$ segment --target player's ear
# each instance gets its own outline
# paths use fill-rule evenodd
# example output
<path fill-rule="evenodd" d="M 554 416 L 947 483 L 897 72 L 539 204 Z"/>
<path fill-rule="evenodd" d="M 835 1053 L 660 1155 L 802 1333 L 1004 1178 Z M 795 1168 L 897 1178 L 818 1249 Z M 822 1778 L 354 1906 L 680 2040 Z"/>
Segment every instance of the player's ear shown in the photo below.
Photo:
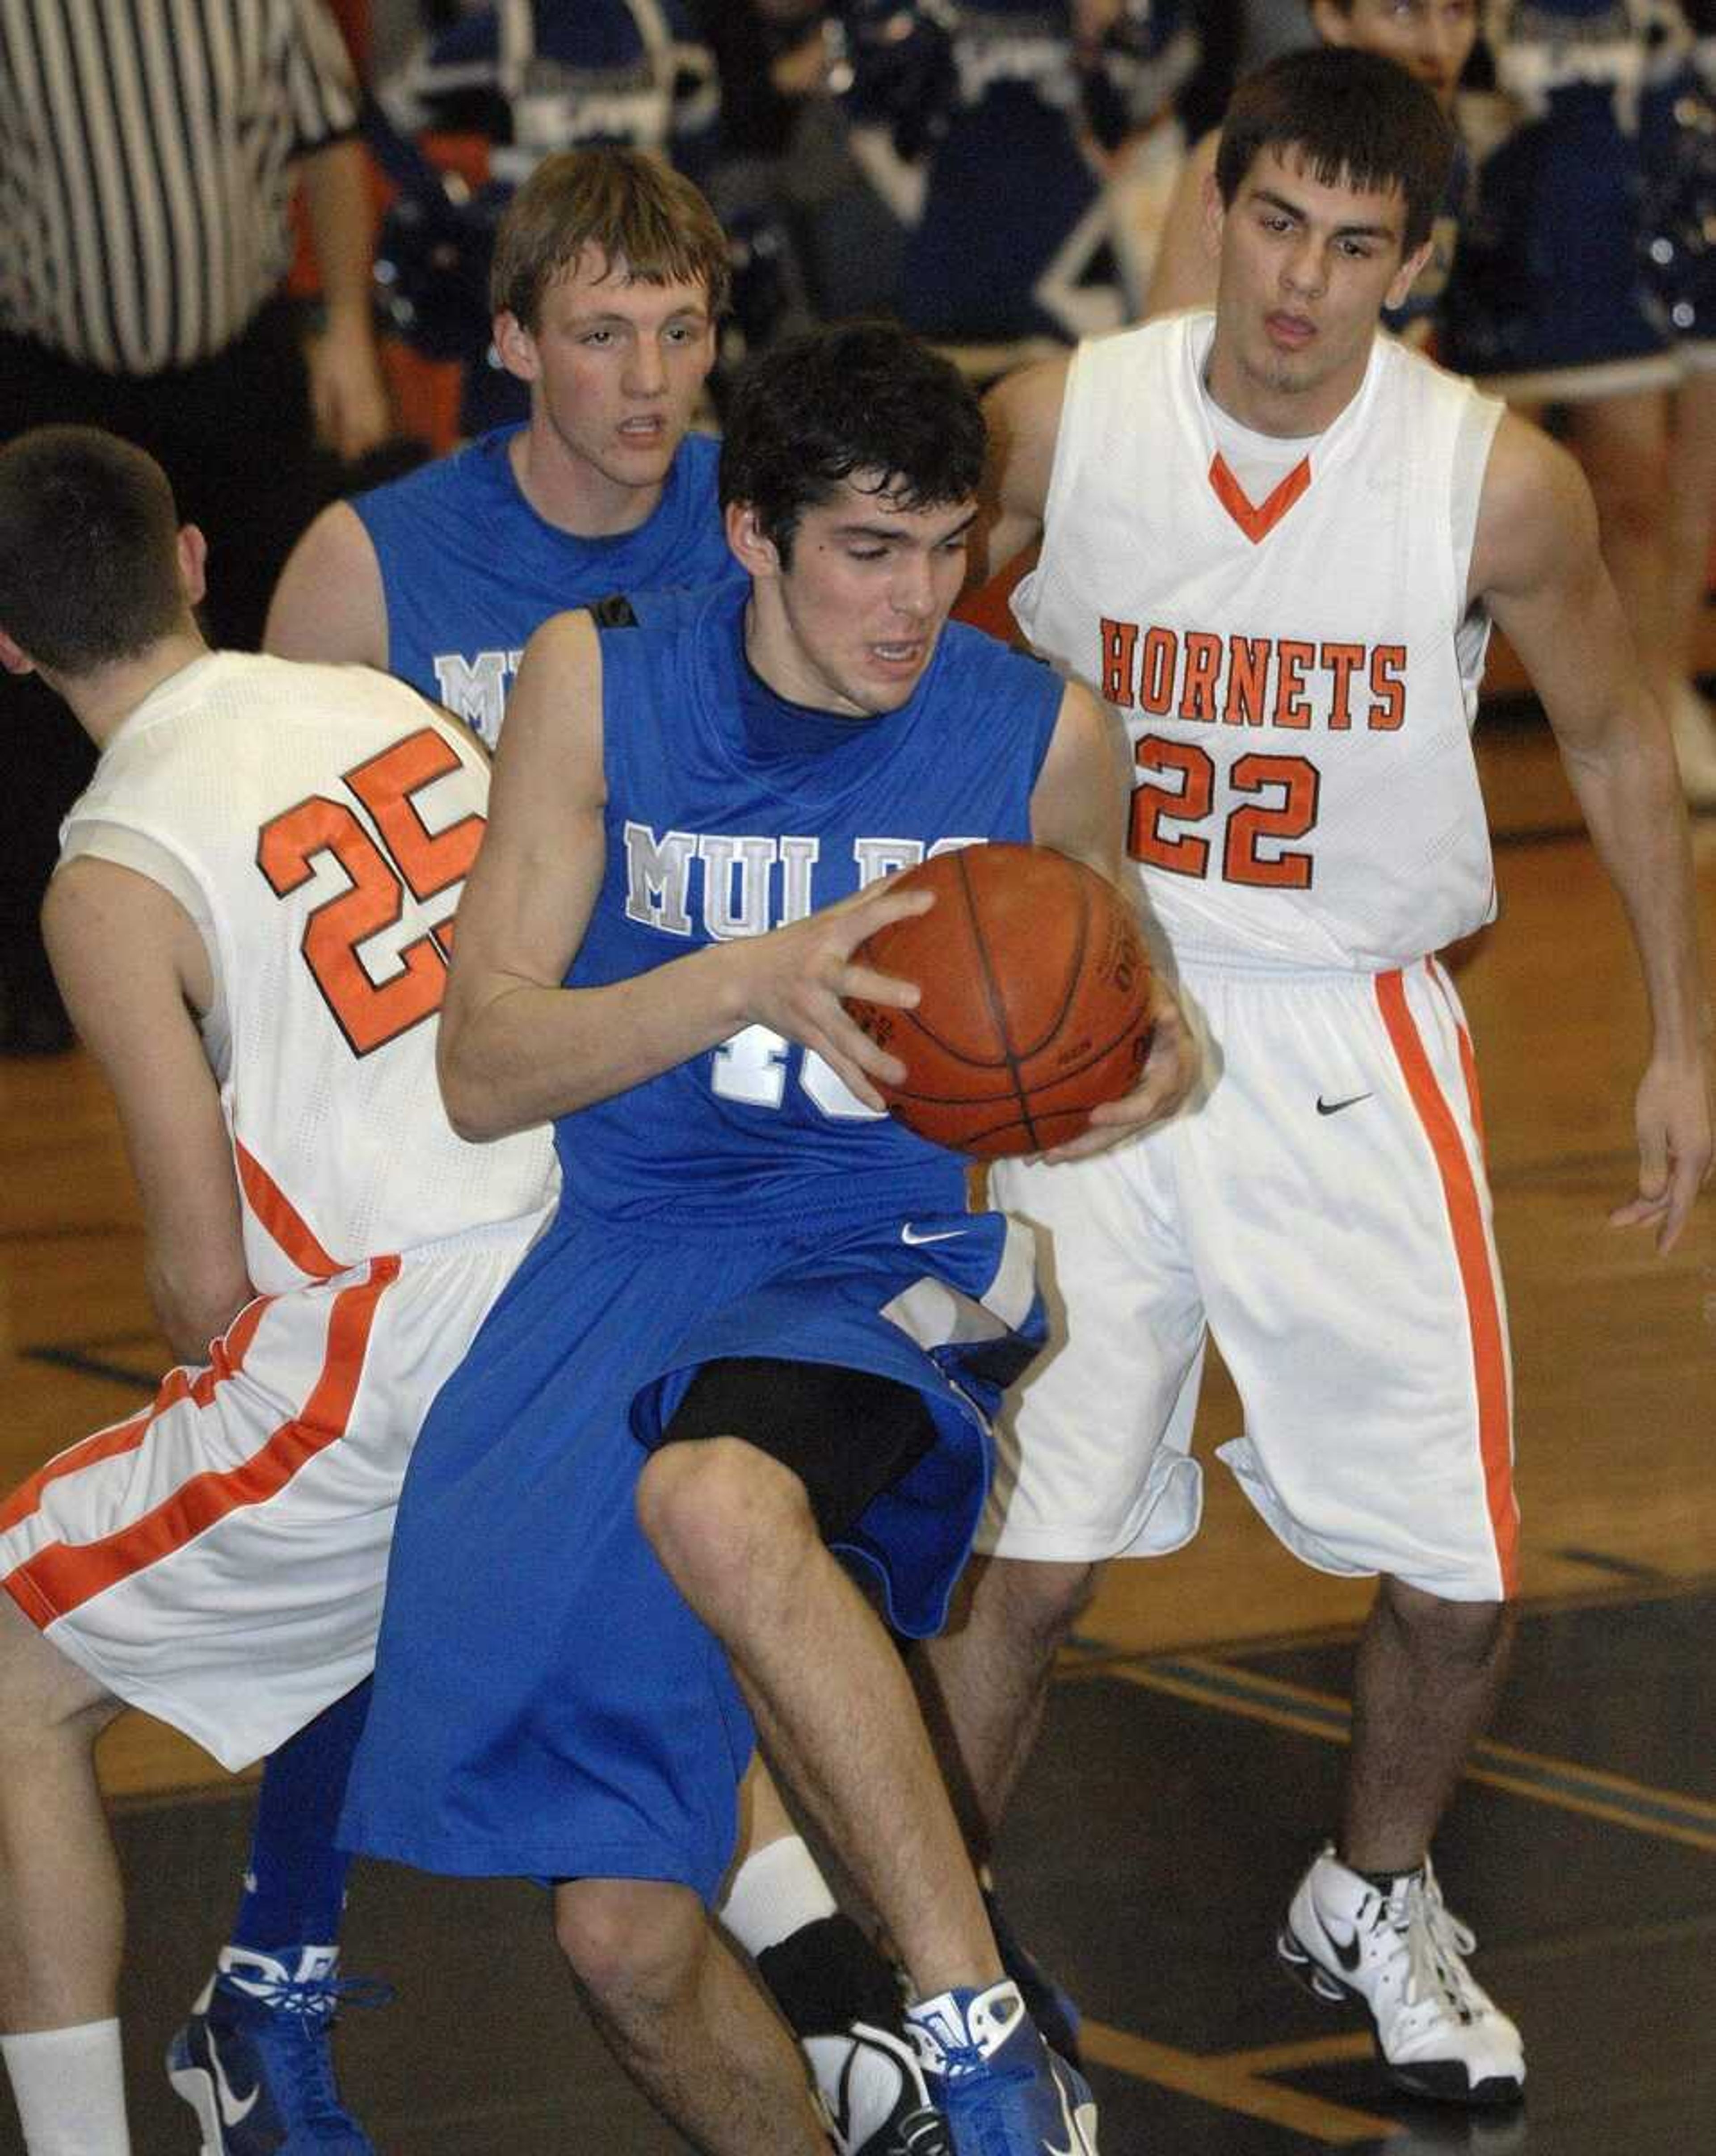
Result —
<path fill-rule="evenodd" d="M 1389 288 L 1385 298 L 1385 306 L 1395 310 L 1403 305 L 1421 271 L 1430 259 L 1434 248 L 1433 234 L 1410 255 L 1405 258 Z"/>
<path fill-rule="evenodd" d="M 192 523 L 182 526 L 177 535 L 177 558 L 180 578 L 188 604 L 193 608 L 201 603 L 206 593 L 208 542 L 200 528 Z"/>
<path fill-rule="evenodd" d="M 749 504 L 737 501 L 727 503 L 724 511 L 725 531 L 730 549 L 747 572 L 754 578 L 778 576 L 782 567 L 778 547 L 764 531 L 756 508 Z"/>
<path fill-rule="evenodd" d="M 34 671 L 33 663 L 10 636 L 0 629 L 0 669 L 14 675 L 24 675 Z"/>
<path fill-rule="evenodd" d="M 1202 182 L 1203 234 L 1205 250 L 1212 261 L 1219 257 L 1227 210 L 1213 166 L 1205 175 Z"/>
<path fill-rule="evenodd" d="M 494 317 L 492 330 L 494 345 L 506 370 L 524 382 L 534 382 L 542 371 L 534 337 L 511 311 L 502 311 Z"/>

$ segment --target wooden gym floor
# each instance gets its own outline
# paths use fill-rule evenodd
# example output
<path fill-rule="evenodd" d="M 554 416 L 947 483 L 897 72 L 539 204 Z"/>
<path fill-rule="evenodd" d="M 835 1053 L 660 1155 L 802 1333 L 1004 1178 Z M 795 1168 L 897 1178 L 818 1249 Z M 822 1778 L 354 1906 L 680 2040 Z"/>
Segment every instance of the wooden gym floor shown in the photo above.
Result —
<path fill-rule="evenodd" d="M 1271 1943 L 1283 1897 L 1333 1815 L 1353 1635 L 1367 1591 L 1300 1568 L 1278 1550 L 1213 1464 L 1203 1534 L 1170 1562 L 1116 1568 L 1066 1662 L 1004 1854 L 1003 1880 L 1016 1921 L 1084 2003 L 1107 2156 L 1302 2156 L 1318 2148 L 1499 2156 L 1693 2156 L 1716 2145 L 1716 1198 L 1671 1258 L 1604 1227 L 1605 1210 L 1631 1189 L 1631 1096 L 1644 1046 L 1643 1015 L 1619 910 L 1590 855 L 1540 720 L 1518 709 L 1487 716 L 1479 742 L 1498 847 L 1504 918 L 1467 953 L 1459 977 L 1478 1045 L 1517 1368 L 1523 1614 L 1511 1686 L 1437 1845 L 1450 1901 L 1480 1932 L 1479 1974 L 1525 2027 L 1532 2077 L 1523 2111 L 1473 2121 L 1390 2097 L 1370 2066 L 1367 2039 L 1277 1977 Z M 378 1866 L 354 1875 L 347 1966 L 393 1979 L 401 1995 L 387 2012 L 349 2015 L 341 2034 L 344 2086 L 385 2156 L 652 2156 L 681 2148 L 606 2061 L 559 1975 L 539 1895 L 523 1885 L 435 1881 Z M 0 1065 L 0 1380 L 12 1404 L 0 1432 L 0 1479 L 8 1484 L 69 1440 L 130 1410 L 165 1363 L 141 1289 L 136 1213 L 105 1090 L 85 1058 Z M 114 1729 L 104 1755 L 132 1899 L 126 2018 L 136 2143 L 141 2156 L 190 2155 L 195 2128 L 160 2076 L 159 2053 L 223 1935 L 244 1853 L 249 1795 L 181 1739 L 134 1716 Z M 1716 943 L 1716 816 L 1694 825 L 1706 943 Z M 1239 1429 L 1236 1404 L 1218 1370 L 1200 1421 L 1201 1451 Z M 0 2156 L 20 2146 L 9 2109 L 0 2102 Z"/>

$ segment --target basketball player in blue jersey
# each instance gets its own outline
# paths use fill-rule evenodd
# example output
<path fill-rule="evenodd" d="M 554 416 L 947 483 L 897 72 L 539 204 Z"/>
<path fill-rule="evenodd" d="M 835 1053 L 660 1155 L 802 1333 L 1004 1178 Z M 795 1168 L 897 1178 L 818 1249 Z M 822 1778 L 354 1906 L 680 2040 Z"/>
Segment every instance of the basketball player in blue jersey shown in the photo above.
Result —
<path fill-rule="evenodd" d="M 710 367 L 729 283 L 727 244 L 712 211 L 691 182 L 639 151 L 593 147 L 547 159 L 520 190 L 500 225 L 492 280 L 496 346 L 507 368 L 530 388 L 531 416 L 317 517 L 290 557 L 270 606 L 265 647 L 280 656 L 363 662 L 398 674 L 467 721 L 491 747 L 498 737 L 507 690 L 528 635 L 551 613 L 615 593 L 705 583 L 737 573 L 722 535 L 715 495 L 716 443 L 689 429 Z"/>
<path fill-rule="evenodd" d="M 493 278 L 496 345 L 531 390 L 532 417 L 321 516 L 287 563 L 269 618 L 269 649 L 301 660 L 361 661 L 395 673 L 460 716 L 491 747 L 499 737 L 506 693 L 528 636 L 547 616 L 616 593 L 742 578 L 722 531 L 713 439 L 686 431 L 709 367 L 727 289 L 727 244 L 710 208 L 690 182 L 642 154 L 599 146 L 547 159 L 520 190 L 501 226 Z M 334 1847 L 333 1830 L 368 1697 L 367 1685 L 290 1741 L 268 1761 L 238 1920 L 188 2033 L 221 2055 L 234 2087 L 268 2083 L 273 2107 L 303 2147 L 366 2156 L 370 2144 L 333 2091 L 327 2042 L 341 1988 L 336 1951 L 349 1860 Z M 845 2088 L 840 2145 L 846 2156 L 892 2156 L 896 2134 L 922 2115 L 923 2088 L 912 2057 L 888 2035 L 898 2014 L 889 1972 L 851 1922 L 838 1913 L 804 1844 L 761 1781 L 750 1794 L 751 1853 L 722 1902 L 722 1920 L 756 1961 L 826 2082 Z M 218 2156 L 254 2156 L 242 2122 Z"/>
<path fill-rule="evenodd" d="M 902 1072 L 850 1019 L 843 995 L 908 1007 L 917 991 L 857 962 L 864 938 L 925 901 L 869 886 L 938 847 L 1029 837 L 1117 872 L 1121 796 L 1115 737 L 1093 698 L 945 618 L 960 582 L 983 453 L 983 423 L 958 373 L 893 327 L 861 326 L 778 347 L 742 381 L 722 454 L 725 529 L 749 588 L 661 597 L 549 623 L 527 649 L 496 763 L 495 816 L 461 921 L 442 1082 L 455 1127 L 482 1138 L 555 1119 L 563 1204 L 423 1440 L 395 1544 L 376 1692 L 344 1825 L 352 1845 L 434 1870 L 553 1879 L 557 1935 L 609 2041 L 668 2118 L 713 2156 L 810 2156 L 826 2144 L 796 2053 L 706 1919 L 736 1839 L 736 1795 L 758 1727 L 897 1943 L 919 1997 L 907 2020 L 958 2156 L 1095 2148 L 1089 2090 L 1048 2055 L 1003 1970 L 906 1676 L 877 1617 L 827 1546 L 859 1566 L 906 1632 L 939 1624 L 987 1482 L 986 1412 L 1039 1328 L 1026 1245 L 1003 1219 L 966 1212 L 963 1165 L 886 1117 L 874 1083 Z M 1168 1111 L 1191 1080 L 1178 1009 L 1164 999 L 1143 1077 L 1071 1149 L 1096 1147 Z"/>
<path fill-rule="evenodd" d="M 1309 0 L 1308 14 L 1318 37 L 1327 44 L 1370 52 L 1398 63 L 1431 90 L 1445 112 L 1453 113 L 1456 93 L 1477 36 L 1478 0 Z M 1212 185 L 1221 131 L 1215 128 L 1189 154 L 1169 204 L 1143 313 L 1146 317 L 1213 303 L 1215 295 L 1215 268 L 1204 242 L 1206 189 Z M 1462 151 L 1457 157 L 1434 229 L 1431 255 L 1401 304 L 1384 309 L 1385 326 L 1418 343 L 1428 337 L 1454 262 L 1461 213 L 1470 183 L 1470 167 Z"/>

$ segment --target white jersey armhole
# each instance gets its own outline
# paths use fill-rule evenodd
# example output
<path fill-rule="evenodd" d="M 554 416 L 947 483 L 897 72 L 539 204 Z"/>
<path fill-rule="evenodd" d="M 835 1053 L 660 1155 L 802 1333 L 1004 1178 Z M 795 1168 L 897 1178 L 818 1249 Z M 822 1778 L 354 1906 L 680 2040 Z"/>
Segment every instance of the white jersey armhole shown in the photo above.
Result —
<path fill-rule="evenodd" d="M 224 1083 L 231 1059 L 231 1032 L 216 932 L 206 896 L 183 860 L 146 833 L 117 823 L 80 818 L 69 823 L 64 832 L 59 860 L 61 865 L 81 856 L 102 860 L 140 874 L 165 890 L 185 911 L 198 932 L 208 958 L 213 989 L 211 1008 L 198 1021 L 203 1046 L 218 1082 Z"/>
<path fill-rule="evenodd" d="M 1461 611 L 1457 638 L 1462 676 L 1469 677 L 1482 666 L 1490 626 L 1488 613 L 1480 602 L 1467 605 L 1466 600 L 1484 480 L 1493 441 L 1506 407 L 1500 400 L 1475 393 L 1467 399 L 1457 430 L 1450 478 L 1450 529 L 1456 598 Z"/>

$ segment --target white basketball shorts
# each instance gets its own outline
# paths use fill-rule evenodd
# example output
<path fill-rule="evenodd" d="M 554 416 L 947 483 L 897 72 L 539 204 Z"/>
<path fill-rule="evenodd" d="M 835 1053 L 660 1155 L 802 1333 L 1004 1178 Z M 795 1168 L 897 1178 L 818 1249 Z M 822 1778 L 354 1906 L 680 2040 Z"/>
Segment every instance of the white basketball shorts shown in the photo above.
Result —
<path fill-rule="evenodd" d="M 395 1509 L 409 1452 L 428 1409 L 547 1216 L 541 1213 L 365 1263 L 315 1285 L 250 1302 L 212 1350 L 208 1368 L 171 1372 L 149 1408 L 60 1453 L 0 1506 L 0 1585 L 49 1640 L 116 1697 L 178 1727 L 231 1770 L 265 1754 L 370 1673 Z"/>
<path fill-rule="evenodd" d="M 1447 1599 L 1489 1600 L 1513 1592 L 1518 1519 L 1512 1481 L 1512 1380 L 1470 1041 L 1451 982 L 1429 960 L 1383 975 L 1189 969 L 1181 987 L 1212 1043 L 1203 1093 L 1167 1126 L 1081 1163 L 1002 1162 L 991 1172 L 990 1200 L 1039 1227 L 1039 1270 L 1051 1313 L 1051 1346 L 1010 1397 L 998 1431 L 997 1478 L 978 1547 L 1005 1556 L 1071 1561 L 1164 1553 L 1190 1539 L 1200 1517 L 1200 1471 L 1189 1452 L 1206 1326 L 1233 1374 L 1243 1406 L 1244 1433 L 1218 1450 L 1272 1529 L 1306 1562 L 1335 1573 L 1386 1573 Z"/>

